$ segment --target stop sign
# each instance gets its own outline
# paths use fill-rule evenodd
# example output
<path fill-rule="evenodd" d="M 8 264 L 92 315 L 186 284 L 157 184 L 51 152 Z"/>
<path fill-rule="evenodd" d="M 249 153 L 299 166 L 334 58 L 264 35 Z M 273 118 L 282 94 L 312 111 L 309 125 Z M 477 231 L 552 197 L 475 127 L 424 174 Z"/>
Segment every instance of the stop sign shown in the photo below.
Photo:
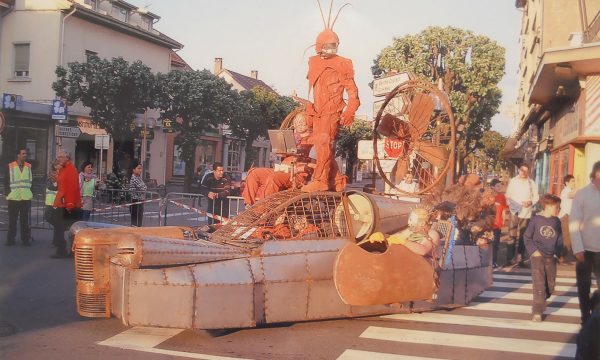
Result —
<path fill-rule="evenodd" d="M 401 156 L 403 152 L 404 144 L 403 140 L 398 140 L 394 139 L 386 138 L 384 144 L 384 150 L 387 155 L 391 158 L 397 158 Z"/>

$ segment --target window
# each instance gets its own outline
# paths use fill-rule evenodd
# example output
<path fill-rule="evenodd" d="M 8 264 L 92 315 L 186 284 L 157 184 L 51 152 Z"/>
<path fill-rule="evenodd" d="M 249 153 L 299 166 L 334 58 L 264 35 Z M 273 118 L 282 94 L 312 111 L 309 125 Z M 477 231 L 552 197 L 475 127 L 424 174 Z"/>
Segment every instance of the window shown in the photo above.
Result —
<path fill-rule="evenodd" d="M 96 10 L 97 8 L 97 1 L 95 0 L 84 0 L 84 4 L 90 6 L 92 10 Z"/>
<path fill-rule="evenodd" d="M 91 57 L 97 57 L 98 53 L 90 50 L 85 50 L 85 54 L 86 62 L 89 62 Z"/>
<path fill-rule="evenodd" d="M 111 16 L 121 21 L 126 22 L 127 22 L 128 16 L 128 10 L 125 8 L 112 4 Z"/>
<path fill-rule="evenodd" d="M 241 141 L 232 140 L 228 146 L 228 158 L 227 167 L 226 171 L 241 171 L 241 163 L 240 165 L 241 159 Z"/>
<path fill-rule="evenodd" d="M 30 48 L 30 44 L 14 44 L 15 55 L 14 72 L 14 77 L 29 77 L 29 66 Z"/>
<path fill-rule="evenodd" d="M 152 30 L 152 20 L 150 17 L 142 16 L 140 25 L 143 29 L 148 31 Z"/>

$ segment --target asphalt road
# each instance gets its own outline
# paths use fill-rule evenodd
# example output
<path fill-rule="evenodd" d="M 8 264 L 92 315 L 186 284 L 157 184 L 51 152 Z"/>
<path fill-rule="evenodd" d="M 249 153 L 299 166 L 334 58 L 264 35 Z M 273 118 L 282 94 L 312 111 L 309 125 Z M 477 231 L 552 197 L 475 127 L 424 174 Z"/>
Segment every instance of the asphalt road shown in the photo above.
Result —
<path fill-rule="evenodd" d="M 573 266 L 561 266 L 555 296 L 551 298 L 545 321 L 537 324 L 530 321 L 531 292 L 530 279 L 526 270 L 494 273 L 494 286 L 480 296 L 471 307 L 423 314 L 284 324 L 264 328 L 215 332 L 152 328 L 127 328 L 117 319 L 85 319 L 76 313 L 73 259 L 49 259 L 52 250 L 49 231 L 33 230 L 34 242 L 32 247 L 0 247 L 0 359 L 167 359 L 186 358 L 219 360 L 228 359 L 382 359 L 496 359 L 527 360 L 572 358 L 575 350 L 575 336 L 579 329 L 579 320 Z M 0 239 L 4 240 L 6 232 L 0 232 Z"/>

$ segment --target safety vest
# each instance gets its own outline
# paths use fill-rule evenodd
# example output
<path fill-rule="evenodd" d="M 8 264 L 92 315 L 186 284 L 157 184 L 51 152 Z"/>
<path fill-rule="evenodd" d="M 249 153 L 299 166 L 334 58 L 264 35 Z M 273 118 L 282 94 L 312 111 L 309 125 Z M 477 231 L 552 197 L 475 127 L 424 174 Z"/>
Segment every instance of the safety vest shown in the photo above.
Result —
<path fill-rule="evenodd" d="M 46 189 L 45 205 L 49 206 L 53 206 L 56 196 L 57 192 L 58 191 L 54 190 Z"/>
<path fill-rule="evenodd" d="M 31 189 L 32 185 L 32 179 L 31 164 L 25 162 L 22 171 L 16 161 L 15 161 L 9 164 L 10 188 L 10 192 L 7 197 L 7 200 L 21 201 L 26 200 L 31 200 L 33 196 Z"/>
<path fill-rule="evenodd" d="M 93 197 L 94 195 L 95 185 L 96 179 L 93 178 L 88 181 L 85 181 L 82 176 L 81 181 L 82 181 L 81 188 L 81 195 L 84 197 Z"/>

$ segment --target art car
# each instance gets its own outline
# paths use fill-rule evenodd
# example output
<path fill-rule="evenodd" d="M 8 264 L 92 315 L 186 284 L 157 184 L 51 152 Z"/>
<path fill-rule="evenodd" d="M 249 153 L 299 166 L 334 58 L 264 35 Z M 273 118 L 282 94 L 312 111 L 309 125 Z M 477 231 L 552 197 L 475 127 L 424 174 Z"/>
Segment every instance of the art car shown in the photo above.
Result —
<path fill-rule="evenodd" d="M 73 226 L 78 313 L 87 317 L 117 317 L 127 326 L 154 326 L 193 329 L 249 328 L 267 324 L 425 311 L 466 305 L 492 283 L 491 250 L 487 247 L 453 244 L 451 222 L 439 221 L 433 225 L 443 237 L 434 257 L 419 256 L 403 246 L 365 241 L 378 232 L 389 234 L 405 229 L 414 204 L 362 192 L 304 192 L 290 190 L 281 192 L 260 201 L 211 233 L 188 227 L 166 227 L 144 228 L 116 227 L 80 222 Z"/>

